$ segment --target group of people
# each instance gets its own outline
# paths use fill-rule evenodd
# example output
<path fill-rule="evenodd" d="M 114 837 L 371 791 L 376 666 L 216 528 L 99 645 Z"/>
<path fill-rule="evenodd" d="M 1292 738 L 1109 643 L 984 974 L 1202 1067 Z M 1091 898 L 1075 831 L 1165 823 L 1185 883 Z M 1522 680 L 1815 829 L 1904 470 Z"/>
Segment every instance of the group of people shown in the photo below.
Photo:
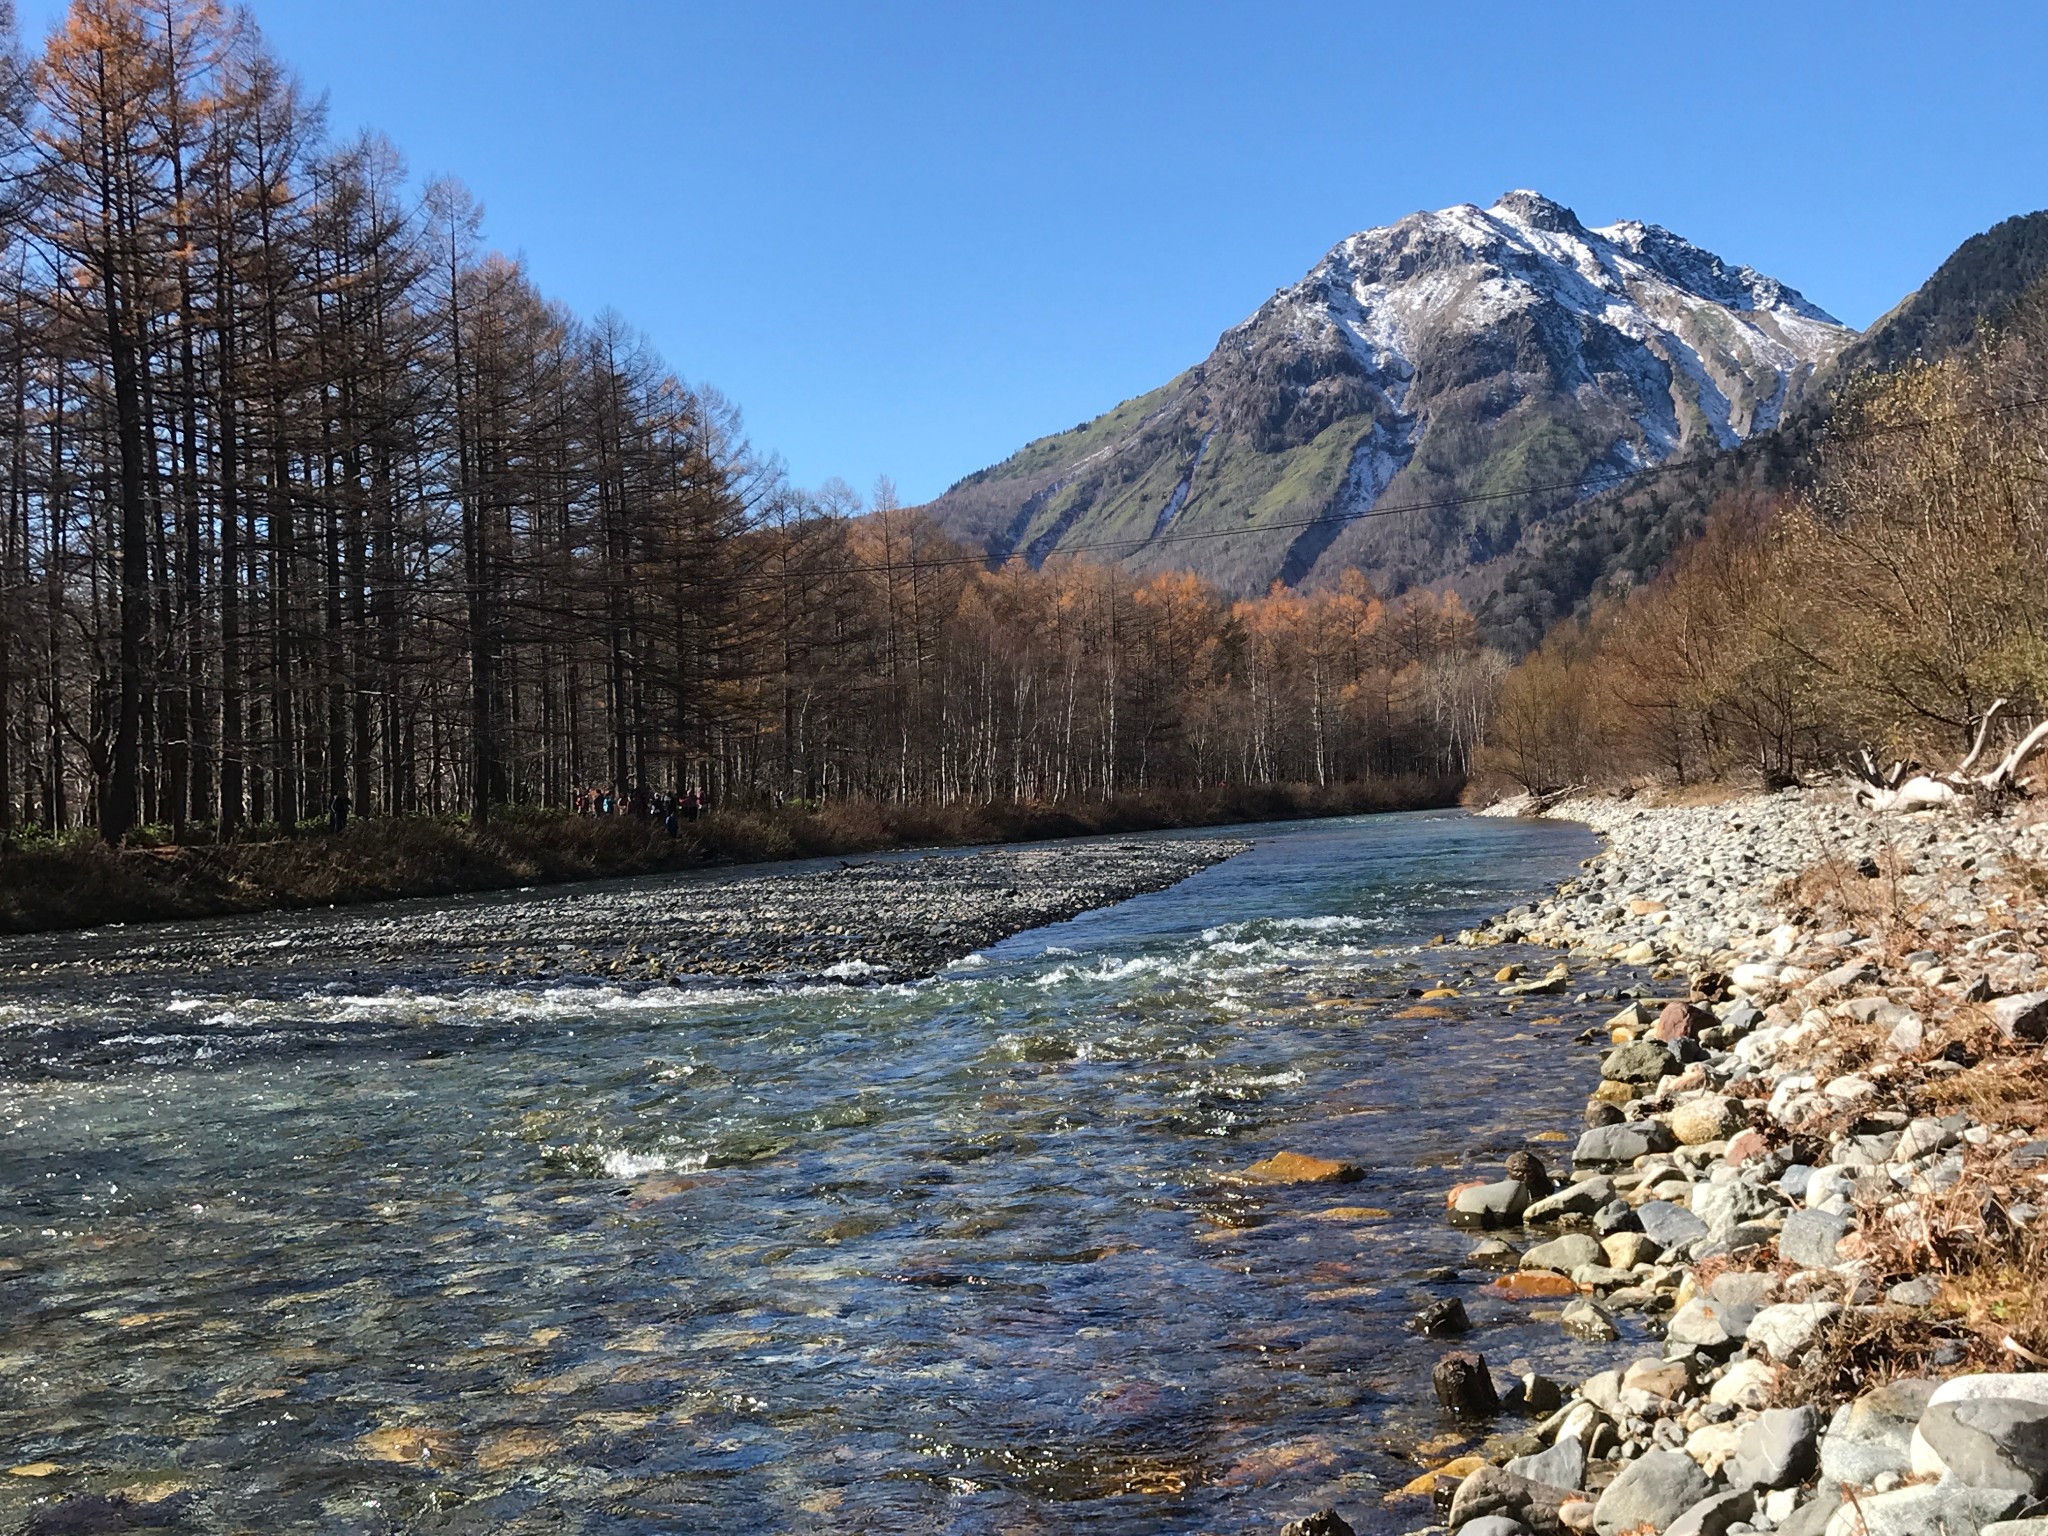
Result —
<path fill-rule="evenodd" d="M 618 815 L 660 820 L 671 836 L 679 835 L 681 822 L 697 820 L 708 808 L 708 799 L 696 790 L 671 793 L 651 792 L 642 785 L 623 792 L 595 787 L 578 789 L 573 796 L 574 810 L 579 815 L 592 818 Z"/>

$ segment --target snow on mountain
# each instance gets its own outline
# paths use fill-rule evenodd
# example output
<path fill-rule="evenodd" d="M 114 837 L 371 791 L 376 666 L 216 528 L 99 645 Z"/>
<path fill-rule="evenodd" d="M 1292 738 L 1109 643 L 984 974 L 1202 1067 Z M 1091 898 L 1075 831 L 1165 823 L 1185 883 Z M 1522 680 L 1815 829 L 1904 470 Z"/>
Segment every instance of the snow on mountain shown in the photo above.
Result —
<path fill-rule="evenodd" d="M 1035 559 L 1076 547 L 1144 569 L 1194 568 L 1232 590 L 1258 590 L 1274 579 L 1298 583 L 1356 564 L 1387 586 L 1440 579 L 1506 552 L 1529 527 L 1622 475 L 1694 447 L 1728 447 L 1775 424 L 1814 374 L 1856 335 L 1778 280 L 1725 261 L 1660 227 L 1627 220 L 1588 230 L 1571 211 L 1531 191 L 1514 191 L 1486 209 L 1464 204 L 1352 236 L 1221 338 L 1210 358 L 1166 386 L 964 481 L 931 507 L 956 534 Z M 1359 518 L 1380 503 L 1433 505 L 1413 517 Z"/>

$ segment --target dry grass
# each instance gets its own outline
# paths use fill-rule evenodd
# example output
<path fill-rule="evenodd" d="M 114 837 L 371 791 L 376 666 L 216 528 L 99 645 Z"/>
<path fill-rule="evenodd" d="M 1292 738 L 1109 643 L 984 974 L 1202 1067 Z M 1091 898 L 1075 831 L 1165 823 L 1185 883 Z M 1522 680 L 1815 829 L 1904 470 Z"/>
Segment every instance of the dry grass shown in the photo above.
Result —
<path fill-rule="evenodd" d="M 2037 1170 L 2016 1170 L 2004 1152 L 1964 1145 L 1962 1177 L 1942 1193 L 1885 1191 L 1860 1209 L 1853 1250 L 1878 1288 L 1915 1276 L 1933 1277 L 1941 1288 L 1933 1308 L 1850 1308 L 1819 1336 L 1795 1372 L 1785 1373 L 1774 1393 L 1781 1403 L 1834 1401 L 1900 1375 L 2039 1368 L 2048 1358 L 2048 1233 L 2039 1217 L 2025 1223 L 2012 1215 L 2016 1207 L 2048 1204 Z M 1918 989 L 1907 999 L 1927 1023 L 1923 1047 L 1905 1059 L 1890 1050 L 1884 1030 L 1836 1018 L 1808 1069 L 1824 1077 L 1860 1070 L 1879 1083 L 1878 1102 L 1921 1115 L 1966 1114 L 1974 1124 L 2042 1136 L 2048 1123 L 2048 1060 L 2038 1047 L 2004 1040 L 1986 1010 L 1930 990 Z M 1962 935 L 1942 923 L 1924 931 L 1915 924 L 1922 910 L 1903 890 L 1908 864 L 1893 847 L 1876 855 L 1876 872 L 1847 859 L 1825 860 L 1788 883 L 1781 895 L 1820 927 L 1853 926 L 1882 935 L 1894 967 L 1909 950 L 1932 949 L 1963 975 L 1979 967 L 1957 949 Z M 2048 873 L 2019 863 L 2004 877 L 1975 882 L 1987 908 L 2004 899 L 2009 915 L 2000 920 L 2038 944 L 2048 899 Z M 1859 1111 L 1854 1105 L 1802 1134 L 1824 1136 L 1849 1130 Z M 1970 878 L 1959 868 L 1928 882 L 1934 890 Z M 1944 1055 L 1968 1063 L 1958 1071 L 1935 1059 Z"/>
<path fill-rule="evenodd" d="M 1958 1369 L 1988 1368 L 1978 1361 L 1990 1358 L 1969 1332 L 1940 1322 L 1931 1326 L 1925 1315 L 1912 1308 L 1847 1308 L 1819 1330 L 1793 1367 L 1780 1371 L 1768 1395 L 1774 1406 L 1829 1404 L 1850 1399 L 1887 1382 L 1906 1377 L 1946 1375 Z"/>
<path fill-rule="evenodd" d="M 1690 784 L 1654 783 L 1640 790 L 1636 797 L 1637 803 L 1654 808 L 1698 808 L 1718 806 L 1756 794 L 1758 789 L 1756 784 L 1724 781 L 1712 781 Z"/>
<path fill-rule="evenodd" d="M 415 817 L 356 820 L 338 837 L 321 830 L 216 843 L 112 849 L 87 836 L 0 842 L 0 933 L 45 931 L 117 921 L 161 920 L 285 908 L 305 908 L 642 874 L 712 864 L 737 864 L 903 848 L 1013 842 L 1444 806 L 1456 802 L 1457 781 L 1399 778 L 1335 786 L 1238 786 L 1183 793 L 1152 793 L 1054 804 L 886 805 L 851 800 L 820 808 L 731 805 L 688 825 L 672 840 L 657 823 L 508 808 L 481 829 L 455 818 Z"/>
<path fill-rule="evenodd" d="M 1911 862 L 1893 847 L 1884 847 L 1873 860 L 1877 870 L 1874 876 L 1860 862 L 1837 854 L 1814 863 L 1785 883 L 1778 893 L 1779 901 L 1795 919 L 1806 918 L 1825 926 L 1847 925 L 1876 929 L 1890 946 L 1897 938 L 1912 931 L 1910 925 L 1917 910 L 1908 898 L 1902 884 Z"/>

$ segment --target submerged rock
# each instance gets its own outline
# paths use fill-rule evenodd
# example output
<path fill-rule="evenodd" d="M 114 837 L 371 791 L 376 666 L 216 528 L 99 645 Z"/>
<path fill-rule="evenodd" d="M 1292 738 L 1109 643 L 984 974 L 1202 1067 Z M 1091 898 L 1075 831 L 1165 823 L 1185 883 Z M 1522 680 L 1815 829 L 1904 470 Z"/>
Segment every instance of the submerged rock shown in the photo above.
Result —
<path fill-rule="evenodd" d="M 1499 1400 L 1483 1356 L 1473 1351 L 1456 1351 L 1441 1357 L 1432 1371 L 1431 1383 L 1438 1401 L 1449 1412 L 1464 1417 L 1479 1417 L 1498 1412 Z"/>
<path fill-rule="evenodd" d="M 1422 1308 L 1415 1316 L 1414 1323 L 1417 1330 L 1426 1336 L 1437 1337 L 1458 1335 L 1470 1330 L 1470 1321 L 1464 1305 L 1458 1298 L 1452 1297 L 1433 1302 Z"/>
<path fill-rule="evenodd" d="M 1355 1164 L 1284 1150 L 1252 1164 L 1246 1171 L 1245 1177 L 1255 1182 L 1281 1184 L 1350 1183 L 1364 1179 L 1364 1170 Z"/>
<path fill-rule="evenodd" d="M 1298 1520 L 1289 1522 L 1281 1527 L 1280 1536 L 1356 1536 L 1353 1528 L 1334 1508 L 1325 1508 Z"/>
<path fill-rule="evenodd" d="M 1458 1192 L 1451 1207 L 1451 1220 L 1457 1224 L 1483 1228 L 1517 1224 L 1531 1202 L 1528 1188 L 1518 1180 L 1510 1179 L 1466 1187 Z"/>

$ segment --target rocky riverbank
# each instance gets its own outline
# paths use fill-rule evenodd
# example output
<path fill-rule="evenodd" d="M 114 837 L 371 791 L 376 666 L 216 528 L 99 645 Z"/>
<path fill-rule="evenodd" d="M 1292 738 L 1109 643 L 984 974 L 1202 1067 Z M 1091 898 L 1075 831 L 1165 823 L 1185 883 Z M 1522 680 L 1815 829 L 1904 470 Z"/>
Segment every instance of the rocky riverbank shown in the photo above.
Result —
<path fill-rule="evenodd" d="M 1478 1333 L 1437 1368 L 1436 1393 L 1472 1435 L 1404 1492 L 1436 1499 L 1437 1525 L 1465 1536 L 1588 1531 L 1603 1536 L 1920 1536 L 2048 1536 L 2048 1076 L 2048 822 L 2026 809 L 1997 818 L 1950 813 L 1877 819 L 1825 789 L 1670 810 L 1594 798 L 1550 809 L 1602 831 L 1609 849 L 1548 901 L 1504 914 L 1460 941 L 1551 945 L 1566 953 L 1556 972 L 1531 980 L 1503 968 L 1502 992 L 1580 987 L 1620 963 L 1650 981 L 1613 990 L 1622 1011 L 1581 1043 L 1602 1053 L 1584 1133 L 1559 1179 L 1525 1153 L 1497 1181 L 1452 1191 L 1451 1219 L 1496 1230 L 1472 1252 L 1475 1267 L 1510 1267 L 1527 1293 L 1562 1300 L 1561 1327 L 1616 1343 L 1613 1367 L 1565 1391 L 1536 1378 L 1494 1379 Z M 1328 1511 L 1293 1528 L 1326 1536 L 1349 1528 Z M 1424 1320 L 1433 1331 L 1456 1331 L 1455 1317 Z M 1498 1402 L 1536 1410 L 1509 1420 Z"/>
<path fill-rule="evenodd" d="M 244 987 L 272 974 L 298 988 L 324 981 L 431 982 L 486 977 L 513 984 L 596 981 L 644 985 L 710 980 L 886 982 L 919 977 L 1010 935 L 1169 886 L 1248 847 L 1233 839 L 1189 838 L 1138 842 L 1090 841 L 951 854 L 836 861 L 755 873 L 695 873 L 551 891 L 325 913 L 122 928 L 0 940 L 0 993 L 158 976 L 191 983 L 230 974 Z"/>

